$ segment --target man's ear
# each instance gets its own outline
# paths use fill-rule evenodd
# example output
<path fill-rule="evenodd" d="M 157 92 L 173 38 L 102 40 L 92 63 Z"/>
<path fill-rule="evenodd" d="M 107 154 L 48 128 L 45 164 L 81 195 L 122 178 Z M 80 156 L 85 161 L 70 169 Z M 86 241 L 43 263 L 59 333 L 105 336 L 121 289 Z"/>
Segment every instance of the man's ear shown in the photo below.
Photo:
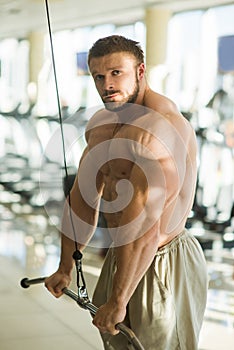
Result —
<path fill-rule="evenodd" d="M 140 80 L 144 77 L 145 73 L 145 65 L 146 64 L 142 63 L 138 66 L 138 79 Z"/>

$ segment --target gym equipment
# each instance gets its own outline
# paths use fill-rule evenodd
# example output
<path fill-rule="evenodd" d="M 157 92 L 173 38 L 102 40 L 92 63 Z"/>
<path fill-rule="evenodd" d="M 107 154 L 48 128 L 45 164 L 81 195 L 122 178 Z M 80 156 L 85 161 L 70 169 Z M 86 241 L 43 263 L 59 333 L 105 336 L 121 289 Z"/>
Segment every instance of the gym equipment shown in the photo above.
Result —
<path fill-rule="evenodd" d="M 93 315 L 95 315 L 98 309 L 95 305 L 91 303 L 87 295 L 86 288 L 85 289 L 82 285 L 78 291 L 78 295 L 73 291 L 67 288 L 62 289 L 64 294 L 65 294 L 75 301 L 80 307 L 89 311 Z M 122 323 L 117 323 L 116 327 L 123 335 L 127 337 L 127 338 L 134 348 L 136 350 L 144 350 L 144 348 L 132 330 Z M 20 283 L 22 288 L 27 288 L 31 285 L 43 283 L 45 281 L 46 277 L 40 277 L 33 279 L 23 278 Z"/>

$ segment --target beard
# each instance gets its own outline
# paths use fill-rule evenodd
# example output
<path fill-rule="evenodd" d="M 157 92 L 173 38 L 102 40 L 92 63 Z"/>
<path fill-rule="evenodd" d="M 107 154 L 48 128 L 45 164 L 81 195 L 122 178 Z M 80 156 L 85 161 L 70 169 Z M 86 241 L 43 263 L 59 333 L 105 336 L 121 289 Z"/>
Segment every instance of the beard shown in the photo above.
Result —
<path fill-rule="evenodd" d="M 135 85 L 132 94 L 131 94 L 126 97 L 122 99 L 124 100 L 117 102 L 113 102 L 105 103 L 105 108 L 110 111 L 116 112 L 120 111 L 124 109 L 128 106 L 128 104 L 134 104 L 138 96 L 140 88 L 139 86 L 139 82 L 137 78 L 136 76 L 136 78 Z M 114 91 L 114 93 L 121 93 L 121 91 Z M 113 91 L 110 92 L 113 93 Z"/>

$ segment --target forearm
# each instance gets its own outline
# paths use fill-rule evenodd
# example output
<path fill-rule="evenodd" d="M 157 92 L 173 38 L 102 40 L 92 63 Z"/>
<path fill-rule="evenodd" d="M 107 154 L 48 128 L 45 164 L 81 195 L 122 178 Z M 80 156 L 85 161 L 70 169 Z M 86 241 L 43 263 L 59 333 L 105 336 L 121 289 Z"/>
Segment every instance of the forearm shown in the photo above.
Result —
<path fill-rule="evenodd" d="M 61 225 L 61 251 L 59 269 L 69 274 L 72 271 L 74 264 L 73 254 L 76 249 L 82 251 L 88 243 L 91 238 L 93 234 L 97 224 L 98 214 L 98 210 L 92 208 L 88 206 L 81 200 L 79 200 L 79 206 L 74 203 L 71 210 L 68 201 L 65 202 L 63 213 Z"/>
<path fill-rule="evenodd" d="M 77 247 L 81 252 L 84 248 L 85 244 L 82 244 L 79 238 L 81 230 L 79 226 L 77 227 L 75 222 L 73 222 L 74 226 L 72 225 L 72 221 L 67 203 L 66 202 L 64 212 L 63 212 L 61 232 L 61 250 L 60 261 L 59 266 L 56 272 L 50 276 L 45 280 L 45 284 L 49 291 L 56 297 L 60 297 L 63 293 L 63 288 L 68 287 L 72 279 L 72 273 L 75 262 L 73 258 L 73 254 Z M 95 216 L 95 212 L 90 211 L 88 215 L 88 211 L 86 216 L 90 215 L 89 218 L 93 218 L 93 226 L 96 222 Z M 86 242 L 88 238 L 83 235 L 82 238 Z M 77 243 L 75 245 L 75 239 Z M 74 227 L 74 232 L 72 231 Z"/>
<path fill-rule="evenodd" d="M 157 227 L 153 227 L 141 237 L 134 241 L 126 245 L 120 246 L 115 248 L 115 253 L 117 269 L 114 278 L 113 287 L 112 291 L 111 298 L 114 302 L 118 304 L 126 307 L 126 306 L 140 281 L 148 269 L 153 260 L 153 259 L 158 248 L 158 240 Z"/>
<path fill-rule="evenodd" d="M 69 239 L 67 236 L 61 233 L 61 253 L 60 257 L 59 270 L 63 271 L 62 272 L 67 274 L 70 275 L 72 271 L 74 264 L 74 260 L 72 256 L 75 249 L 75 247 L 74 240 Z"/>
<path fill-rule="evenodd" d="M 149 194 L 150 190 L 147 186 L 147 182 L 140 168 L 134 167 L 130 180 L 135 190 L 131 202 L 123 209 L 118 228 L 112 238 L 115 246 L 115 252 L 117 269 L 114 278 L 112 294 L 113 301 L 122 304 L 126 306 L 137 286 L 149 267 L 157 251 L 158 247 L 160 231 L 160 227 L 161 191 L 153 189 L 155 195 Z"/>

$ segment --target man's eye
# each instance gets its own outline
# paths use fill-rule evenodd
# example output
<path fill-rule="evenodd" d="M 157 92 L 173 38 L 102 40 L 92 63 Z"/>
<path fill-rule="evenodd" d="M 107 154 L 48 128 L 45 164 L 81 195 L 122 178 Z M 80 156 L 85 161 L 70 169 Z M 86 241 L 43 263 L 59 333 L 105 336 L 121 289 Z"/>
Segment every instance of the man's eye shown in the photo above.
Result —
<path fill-rule="evenodd" d="M 120 71 L 118 70 L 114 70 L 112 73 L 112 75 L 119 75 L 120 73 Z"/>
<path fill-rule="evenodd" d="M 95 77 L 95 81 L 99 81 L 103 80 L 103 75 L 96 75 Z"/>

